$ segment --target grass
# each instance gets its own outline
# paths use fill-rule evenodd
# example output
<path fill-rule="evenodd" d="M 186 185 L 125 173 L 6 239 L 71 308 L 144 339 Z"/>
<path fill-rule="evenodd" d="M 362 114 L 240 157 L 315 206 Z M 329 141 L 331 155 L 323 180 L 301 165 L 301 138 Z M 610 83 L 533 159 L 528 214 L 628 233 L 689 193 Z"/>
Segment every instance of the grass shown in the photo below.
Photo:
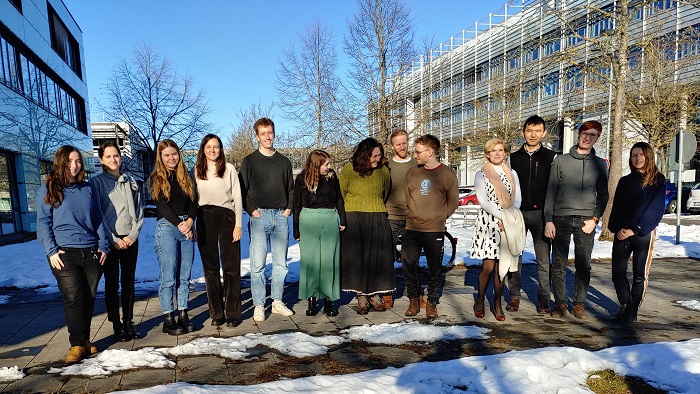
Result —
<path fill-rule="evenodd" d="M 612 370 L 608 370 L 590 372 L 586 382 L 589 388 L 594 392 L 598 394 L 665 394 L 668 392 L 656 388 L 646 383 L 643 379 L 636 377 L 630 377 L 618 375 Z"/>

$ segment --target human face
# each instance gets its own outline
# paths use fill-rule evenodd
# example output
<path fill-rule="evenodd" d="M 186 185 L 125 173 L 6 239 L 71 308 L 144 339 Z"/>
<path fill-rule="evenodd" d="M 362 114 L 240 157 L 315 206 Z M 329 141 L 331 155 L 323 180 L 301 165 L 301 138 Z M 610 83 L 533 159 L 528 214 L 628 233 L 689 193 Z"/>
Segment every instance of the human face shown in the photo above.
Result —
<path fill-rule="evenodd" d="M 584 150 L 590 150 L 597 141 L 598 139 L 598 131 L 594 129 L 589 129 L 587 130 L 583 130 L 579 132 L 578 139 L 578 148 Z"/>
<path fill-rule="evenodd" d="M 394 150 L 396 155 L 401 159 L 405 159 L 408 155 L 408 139 L 406 135 L 401 134 L 395 137 L 391 140 L 391 145 Z"/>
<path fill-rule="evenodd" d="M 522 133 L 525 141 L 526 146 L 532 149 L 535 149 L 540 146 L 541 140 L 545 136 L 546 132 L 543 124 L 538 124 L 534 125 L 527 125 Z"/>
<path fill-rule="evenodd" d="M 432 149 L 422 144 L 416 143 L 415 146 L 414 156 L 415 156 L 418 163 L 423 165 L 427 164 L 429 159 L 431 155 Z"/>
<path fill-rule="evenodd" d="M 505 148 L 503 144 L 498 144 L 487 154 L 487 158 L 489 162 L 495 165 L 499 165 L 504 161 L 505 157 Z"/>
<path fill-rule="evenodd" d="M 161 158 L 167 170 L 175 171 L 180 160 L 179 154 L 177 150 L 173 147 L 167 147 L 161 151 Z"/>
<path fill-rule="evenodd" d="M 221 150 L 221 146 L 216 138 L 210 138 L 207 142 L 203 148 L 206 159 L 213 162 L 219 158 Z"/>
<path fill-rule="evenodd" d="M 103 154 L 99 159 L 101 163 L 105 168 L 106 171 L 113 174 L 118 174 L 121 166 L 121 156 L 119 150 L 111 146 L 109 146 L 104 149 Z"/>
<path fill-rule="evenodd" d="M 319 174 L 324 176 L 327 175 L 330 168 L 330 162 L 329 160 L 325 160 L 319 169 Z"/>
<path fill-rule="evenodd" d="M 631 157 L 631 162 L 634 168 L 638 170 L 642 170 L 644 167 L 646 160 L 646 158 L 642 149 L 638 147 L 633 149 L 632 148 Z"/>
<path fill-rule="evenodd" d="M 80 153 L 74 151 L 69 154 L 67 169 L 68 171 L 68 181 L 72 183 L 77 182 L 77 177 L 82 167 Z"/>
<path fill-rule="evenodd" d="M 381 159 L 381 151 L 379 147 L 375 147 L 370 158 L 370 164 L 371 168 L 377 168 Z"/>
<path fill-rule="evenodd" d="M 275 135 L 272 126 L 260 126 L 257 132 L 255 137 L 258 142 L 263 149 L 268 150 L 274 149 L 273 148 L 274 139 Z"/>

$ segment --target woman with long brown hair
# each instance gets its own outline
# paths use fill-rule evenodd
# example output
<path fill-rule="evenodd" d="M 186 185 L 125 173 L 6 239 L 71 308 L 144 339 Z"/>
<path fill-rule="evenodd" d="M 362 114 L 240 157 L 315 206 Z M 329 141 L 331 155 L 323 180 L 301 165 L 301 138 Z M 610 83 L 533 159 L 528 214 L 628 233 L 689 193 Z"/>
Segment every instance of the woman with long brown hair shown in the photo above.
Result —
<path fill-rule="evenodd" d="M 194 185 L 180 156 L 180 150 L 174 141 L 167 139 L 158 143 L 155 167 L 149 178 L 150 192 L 157 209 L 157 226 L 155 232 L 155 247 L 160 269 L 159 280 L 159 299 L 164 318 L 163 332 L 173 335 L 178 335 L 197 330 L 191 322 L 187 313 L 189 296 L 189 282 L 194 256 L 194 246 L 193 225 L 198 209 Z M 175 306 L 173 296 L 175 291 L 177 299 Z"/>
<path fill-rule="evenodd" d="M 59 147 L 54 156 L 53 168 L 48 176 L 46 184 L 41 186 L 37 199 L 37 236 L 43 245 L 52 271 L 64 300 L 64 310 L 71 348 L 66 358 L 66 363 L 75 363 L 99 350 L 90 341 L 90 331 L 97 285 L 103 272 L 103 265 L 109 250 L 109 245 L 103 222 L 99 199 L 94 189 L 84 180 L 85 174 L 83 158 L 78 149 L 72 146 L 67 145 Z"/>
<path fill-rule="evenodd" d="M 345 229 L 345 211 L 338 178 L 330 166 L 330 155 L 322 150 L 313 150 L 309 155 L 303 170 L 296 178 L 293 210 L 294 238 L 299 241 L 301 256 L 301 269 L 299 287 L 299 299 L 308 299 L 307 315 L 312 316 L 318 312 L 317 299 L 324 298 L 324 313 L 328 316 L 336 316 L 338 312 L 332 303 L 340 298 L 340 237 L 339 232 Z"/>
<path fill-rule="evenodd" d="M 631 147 L 629 163 L 631 173 L 621 178 L 617 186 L 608 226 L 609 230 L 615 234 L 612 250 L 612 278 L 620 305 L 618 312 L 612 319 L 626 325 L 632 324 L 637 318 L 638 309 L 646 293 L 655 237 L 655 230 L 663 216 L 665 204 L 665 178 L 658 170 L 653 149 L 647 142 L 637 142 Z M 631 286 L 627 278 L 627 268 L 630 256 L 632 257 L 633 280 Z"/>

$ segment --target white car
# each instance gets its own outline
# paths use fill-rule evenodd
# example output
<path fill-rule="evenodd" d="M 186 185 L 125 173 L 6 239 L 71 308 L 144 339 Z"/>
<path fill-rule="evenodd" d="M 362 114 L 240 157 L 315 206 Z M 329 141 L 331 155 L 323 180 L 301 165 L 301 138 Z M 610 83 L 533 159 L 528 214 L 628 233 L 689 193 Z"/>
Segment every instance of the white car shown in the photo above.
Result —
<path fill-rule="evenodd" d="M 686 206 L 688 211 L 695 213 L 700 212 L 700 183 L 696 183 L 690 191 Z"/>

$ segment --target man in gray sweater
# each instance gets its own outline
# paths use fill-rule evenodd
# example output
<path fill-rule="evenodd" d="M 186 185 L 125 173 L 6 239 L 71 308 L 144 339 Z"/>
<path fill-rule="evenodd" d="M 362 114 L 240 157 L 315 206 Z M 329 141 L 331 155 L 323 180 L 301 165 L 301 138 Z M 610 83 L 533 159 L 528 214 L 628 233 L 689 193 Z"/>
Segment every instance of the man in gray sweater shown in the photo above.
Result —
<path fill-rule="evenodd" d="M 548 184 L 544 208 L 545 224 L 545 236 L 552 239 L 552 255 L 551 279 L 556 306 L 551 313 L 551 317 L 565 317 L 568 311 L 566 296 L 566 267 L 571 236 L 574 235 L 575 267 L 575 281 L 572 314 L 579 319 L 584 319 L 588 316 L 584 305 L 590 280 L 591 267 L 590 263 L 596 226 L 605 209 L 608 200 L 607 167 L 605 160 L 595 155 L 594 145 L 602 133 L 602 125 L 596 121 L 586 121 L 579 128 L 577 145 L 571 148 L 569 153 L 557 156 L 553 162 Z"/>

